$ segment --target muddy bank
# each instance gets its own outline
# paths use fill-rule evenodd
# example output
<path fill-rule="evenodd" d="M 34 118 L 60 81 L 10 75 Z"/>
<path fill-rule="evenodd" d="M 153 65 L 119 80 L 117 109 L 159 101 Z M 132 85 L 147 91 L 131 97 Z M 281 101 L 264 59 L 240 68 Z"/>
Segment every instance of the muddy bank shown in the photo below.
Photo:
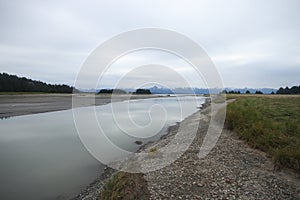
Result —
<path fill-rule="evenodd" d="M 22 94 L 20 95 L 0 95 L 0 118 L 6 118 L 16 116 L 32 114 L 48 112 L 64 110 L 71 109 L 72 107 L 72 94 Z M 103 105 L 111 102 L 111 99 L 109 95 L 96 95 L 95 101 L 95 105 Z M 157 95 L 133 95 L 129 98 L 134 99 L 142 99 L 158 97 Z M 127 99 L 128 95 L 120 95 L 119 101 Z M 91 94 L 78 94 L 78 96 L 82 96 L 83 98 Z M 90 106 L 93 104 L 84 104 L 80 106 Z"/>

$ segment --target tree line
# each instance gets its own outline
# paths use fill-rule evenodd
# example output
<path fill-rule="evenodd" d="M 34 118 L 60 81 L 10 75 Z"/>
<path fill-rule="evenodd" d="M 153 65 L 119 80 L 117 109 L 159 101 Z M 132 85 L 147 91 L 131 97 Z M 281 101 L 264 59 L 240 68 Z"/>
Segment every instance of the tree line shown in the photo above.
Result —
<path fill-rule="evenodd" d="M 276 92 L 276 94 L 296 94 L 300 94 L 300 86 L 292 86 L 291 88 L 287 87 L 284 88 L 280 87 Z M 240 94 L 243 92 L 232 90 L 226 91 L 228 90 L 223 90 L 222 93 L 231 94 Z M 256 91 L 252 93 L 254 94 L 263 94 L 263 92 L 259 90 L 256 90 Z M 245 93 L 246 94 L 251 94 L 251 93 L 248 89 Z M 275 94 L 273 91 L 269 94 Z"/>
<path fill-rule="evenodd" d="M 227 91 L 228 90 L 223 90 L 222 93 L 229 94 L 241 94 L 241 93 L 238 89 L 238 91 L 231 90 Z M 263 92 L 259 90 L 256 90 L 254 94 L 263 94 Z M 246 94 L 250 94 L 252 93 L 248 90 L 244 93 Z M 274 95 L 274 92 L 270 93 L 272 94 L 273 93 Z"/>
<path fill-rule="evenodd" d="M 102 89 L 97 93 L 100 94 L 113 94 L 111 93 L 118 94 L 126 94 L 127 92 L 123 90 L 119 89 Z M 135 94 L 151 94 L 151 91 L 148 89 L 136 89 L 136 91 L 132 93 Z"/>
<path fill-rule="evenodd" d="M 136 94 L 151 94 L 151 91 L 148 89 L 138 89 L 133 93 Z"/>
<path fill-rule="evenodd" d="M 102 89 L 97 93 L 100 94 L 113 94 L 111 93 L 118 94 L 126 94 L 126 91 L 119 89 Z"/>
<path fill-rule="evenodd" d="M 6 73 L 0 73 L 0 92 L 35 92 L 56 93 L 72 93 L 74 88 L 64 84 L 60 85 L 61 84 L 49 84 L 39 81 L 28 79 L 24 77 L 19 77 L 15 75 L 10 75 Z"/>
<path fill-rule="evenodd" d="M 277 92 L 277 94 L 300 94 L 300 86 L 294 86 L 290 88 L 288 87 L 284 88 L 280 87 Z"/>

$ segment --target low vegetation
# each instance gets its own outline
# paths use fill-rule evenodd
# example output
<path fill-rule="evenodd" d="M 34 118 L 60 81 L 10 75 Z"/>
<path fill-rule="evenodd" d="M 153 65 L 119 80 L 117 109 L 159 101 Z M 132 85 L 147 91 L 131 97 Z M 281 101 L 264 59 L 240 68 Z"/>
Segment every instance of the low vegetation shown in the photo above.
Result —
<path fill-rule="evenodd" d="M 241 139 L 245 140 L 251 146 L 266 152 L 272 157 L 277 167 L 281 167 L 284 166 L 295 170 L 300 174 L 300 96 L 292 95 L 228 95 L 228 99 L 232 98 L 236 99 L 236 101 L 228 105 L 227 109 L 226 124 L 227 128 L 235 131 Z"/>
<path fill-rule="evenodd" d="M 103 189 L 99 197 L 100 200 L 116 200 L 120 199 L 124 200 L 147 199 L 149 198 L 149 193 L 146 180 L 144 179 L 143 174 L 139 173 L 134 173 L 118 172 L 107 182 Z"/>

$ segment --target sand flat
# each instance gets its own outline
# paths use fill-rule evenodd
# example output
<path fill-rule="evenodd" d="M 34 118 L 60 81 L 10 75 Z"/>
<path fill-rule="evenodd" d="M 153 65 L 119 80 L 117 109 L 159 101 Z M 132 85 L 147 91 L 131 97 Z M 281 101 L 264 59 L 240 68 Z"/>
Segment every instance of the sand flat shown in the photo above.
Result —
<path fill-rule="evenodd" d="M 72 107 L 72 94 L 15 94 L 9 95 L 0 95 L 0 118 L 6 118 L 16 116 L 33 114 L 71 109 Z M 95 105 L 103 105 L 111 102 L 111 95 L 96 95 L 95 101 Z M 130 99 L 139 99 L 152 98 L 159 97 L 156 95 L 131 95 Z M 129 95 L 120 95 L 119 101 L 127 99 Z M 89 95 L 93 97 L 93 94 L 75 94 L 84 97 Z M 84 106 L 92 106 L 91 104 L 81 105 Z"/>

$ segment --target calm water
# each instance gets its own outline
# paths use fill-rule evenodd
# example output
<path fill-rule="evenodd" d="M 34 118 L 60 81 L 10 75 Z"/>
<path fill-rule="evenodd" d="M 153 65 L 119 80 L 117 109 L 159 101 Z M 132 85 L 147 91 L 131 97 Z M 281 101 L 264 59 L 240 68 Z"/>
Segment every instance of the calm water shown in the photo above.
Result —
<path fill-rule="evenodd" d="M 98 176 L 103 171 L 103 165 L 92 157 L 84 147 L 80 140 L 76 130 L 73 118 L 72 110 L 62 111 L 16 117 L 2 120 L 0 122 L 0 199 L 44 199 L 69 198 L 77 194 Z M 193 113 L 197 110 L 197 106 L 204 102 L 203 98 L 197 96 L 197 102 L 194 101 L 194 97 L 179 97 L 179 99 L 170 97 L 171 98 L 160 98 L 114 103 L 115 116 L 112 115 L 112 109 L 111 104 L 96 107 L 96 115 L 101 126 L 111 140 L 120 147 L 129 151 L 135 151 L 139 148 L 135 143 L 136 139 L 145 142 L 158 139 L 164 131 L 158 132 L 157 136 L 152 136 L 155 131 L 156 134 L 158 127 L 162 126 L 163 120 L 163 131 L 170 125 L 180 121 Z M 77 108 L 83 115 L 87 122 L 85 126 L 89 126 L 88 120 L 91 115 L 91 107 Z M 134 126 L 127 120 L 130 118 L 138 127 Z M 123 133 L 129 131 L 134 134 L 131 136 Z M 115 120 L 118 121 L 119 126 L 116 125 Z M 128 108 L 130 111 L 130 117 L 128 115 Z M 147 113 L 150 108 L 151 110 L 150 114 Z M 110 151 L 108 155 L 113 155 Z M 105 151 L 102 146 L 102 151 Z M 150 136 L 150 138 L 144 138 Z"/>

